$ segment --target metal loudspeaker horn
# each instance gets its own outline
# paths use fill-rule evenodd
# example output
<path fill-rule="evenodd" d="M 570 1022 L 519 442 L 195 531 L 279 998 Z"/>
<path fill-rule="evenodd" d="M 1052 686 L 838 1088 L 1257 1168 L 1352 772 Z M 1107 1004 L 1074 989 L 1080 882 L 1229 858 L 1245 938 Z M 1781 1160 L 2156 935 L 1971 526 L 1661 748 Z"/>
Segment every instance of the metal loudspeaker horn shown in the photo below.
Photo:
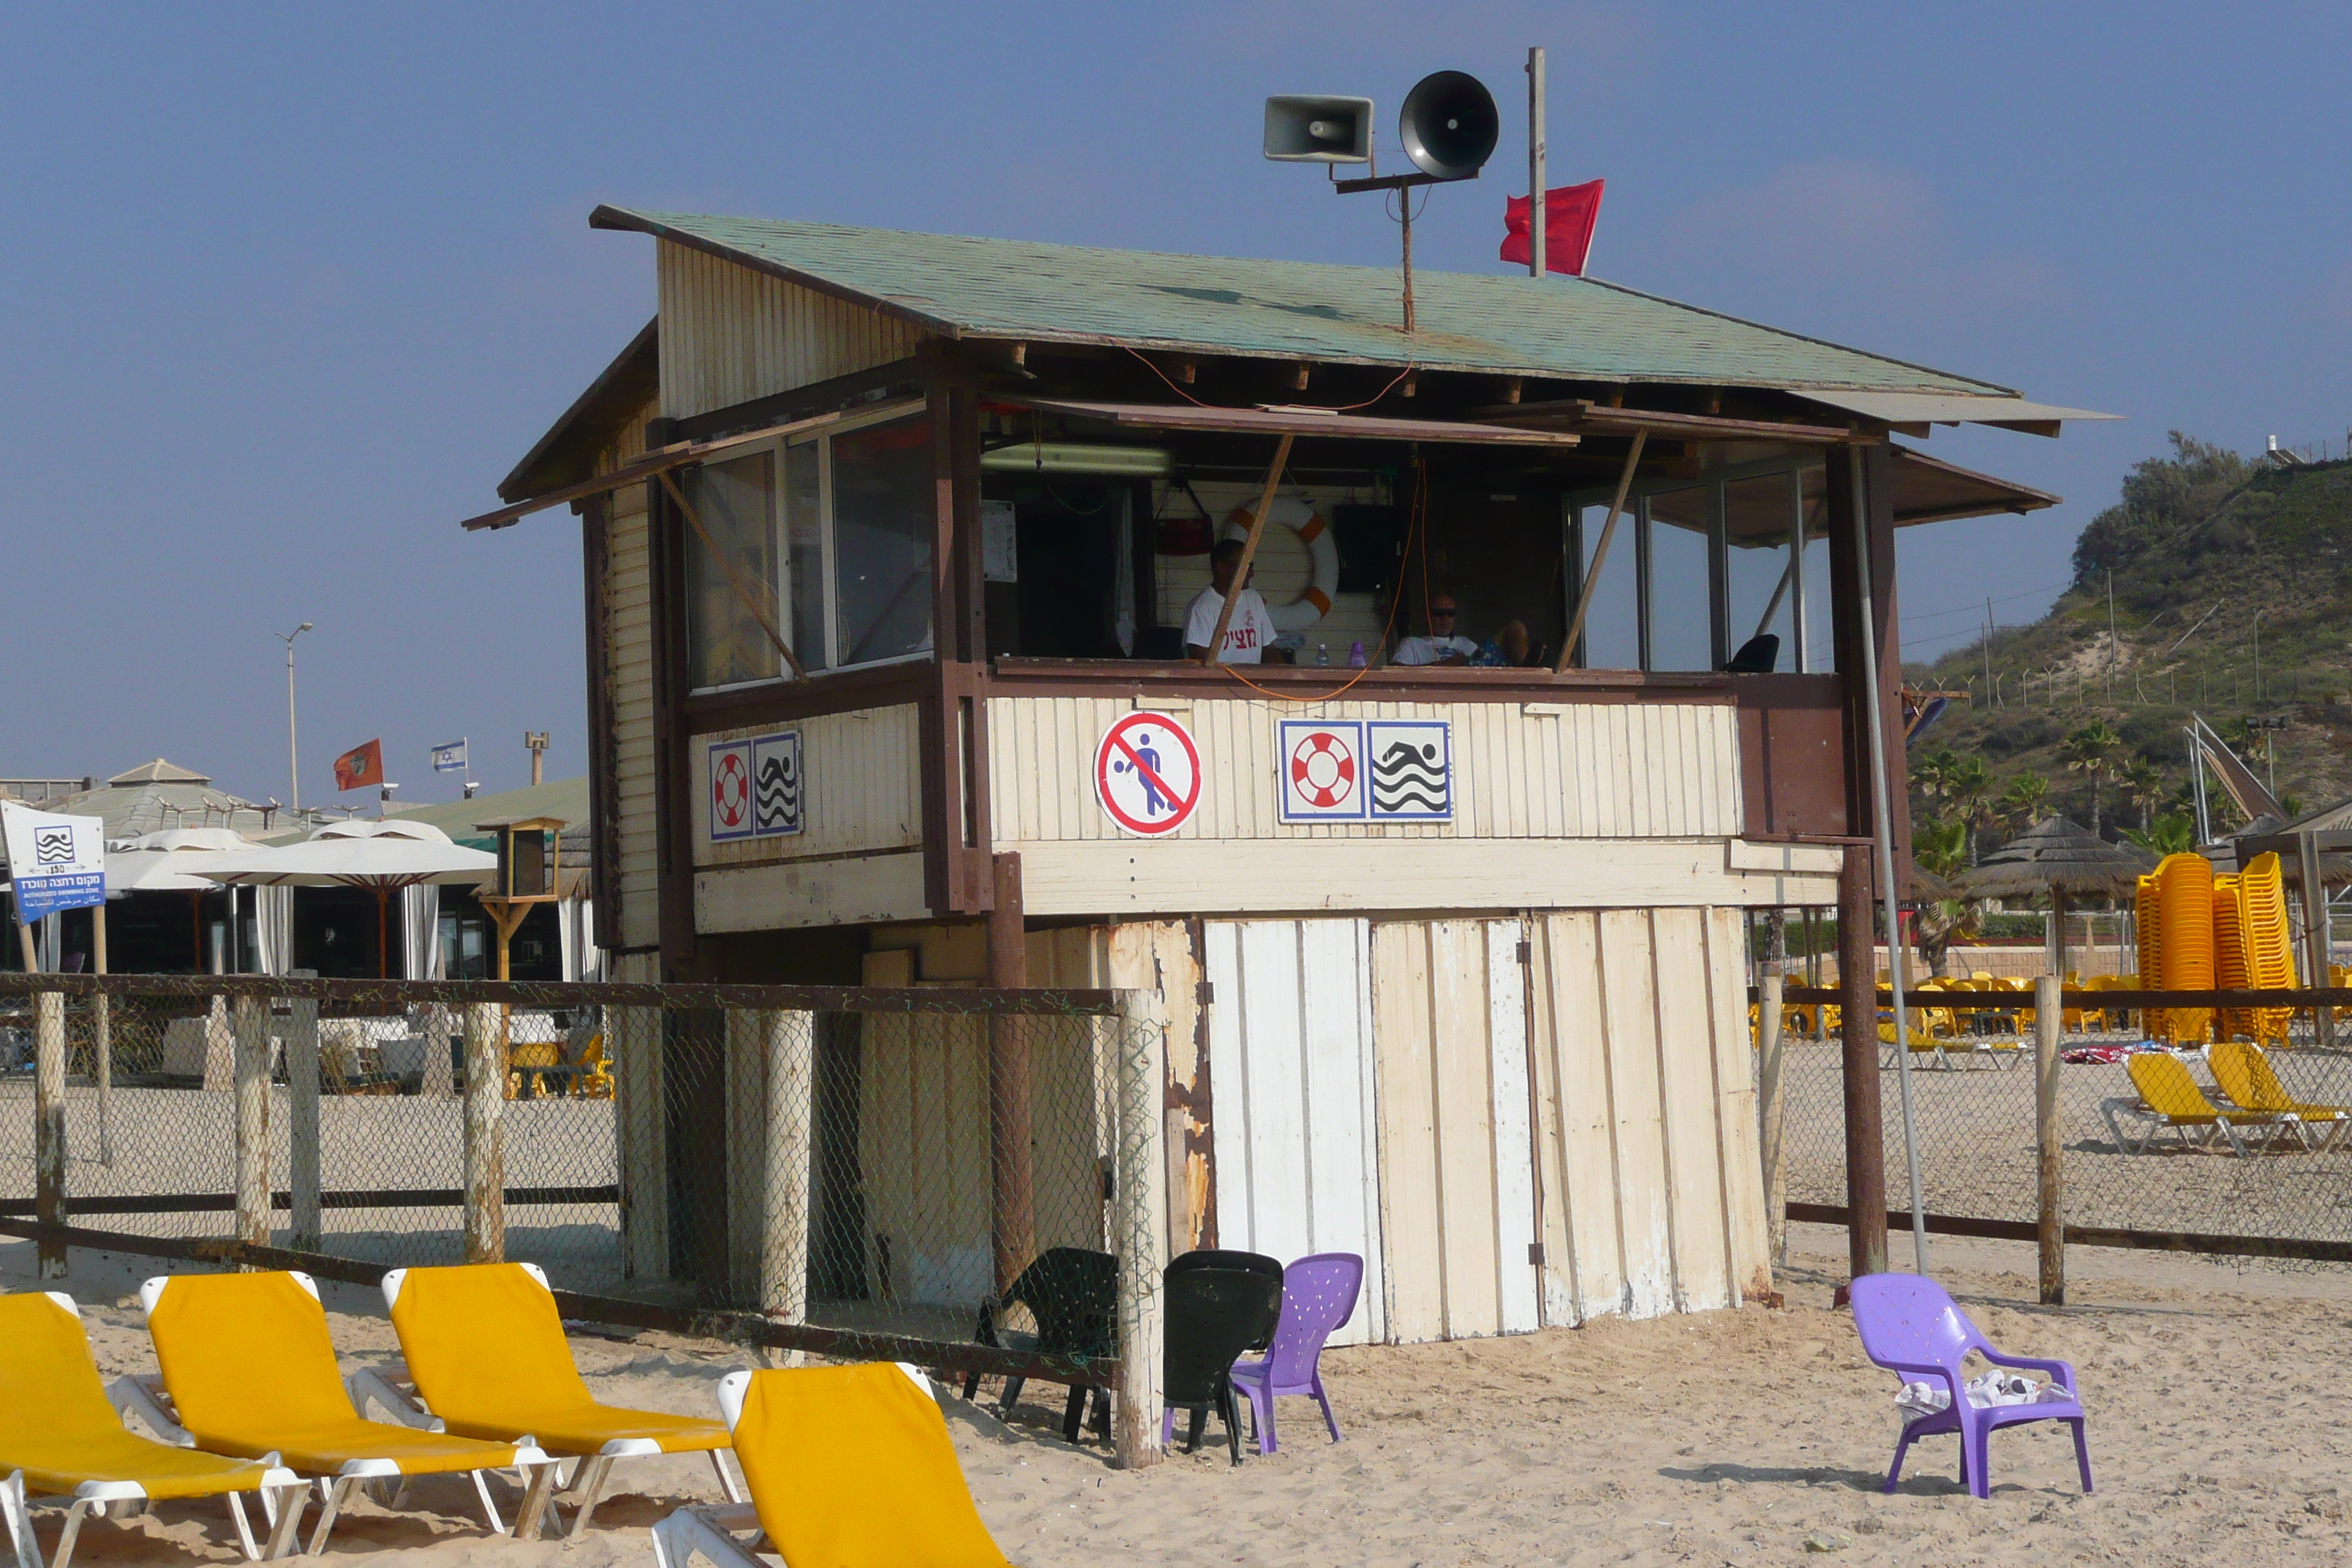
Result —
<path fill-rule="evenodd" d="M 1464 72 L 1448 70 L 1431 74 L 1416 84 L 1405 99 L 1400 119 L 1400 137 L 1406 154 L 1418 168 L 1439 181 L 1474 178 L 1496 149 L 1499 132 L 1499 115 L 1493 97 L 1477 79 Z"/>
<path fill-rule="evenodd" d="M 1264 156 L 1273 161 L 1318 161 L 1331 163 L 1369 162 L 1374 104 L 1369 98 L 1297 95 L 1281 95 L 1266 98 L 1265 110 Z"/>

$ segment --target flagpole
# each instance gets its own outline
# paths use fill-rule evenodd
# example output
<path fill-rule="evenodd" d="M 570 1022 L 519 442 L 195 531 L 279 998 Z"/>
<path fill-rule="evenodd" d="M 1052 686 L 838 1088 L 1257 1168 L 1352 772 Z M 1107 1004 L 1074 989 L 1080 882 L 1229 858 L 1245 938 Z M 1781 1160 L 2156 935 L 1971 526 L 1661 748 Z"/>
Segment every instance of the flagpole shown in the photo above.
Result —
<path fill-rule="evenodd" d="M 1546 54 L 1542 46 L 1529 48 L 1526 68 L 1528 78 L 1529 274 L 1541 280 L 1547 268 L 1546 148 Z"/>

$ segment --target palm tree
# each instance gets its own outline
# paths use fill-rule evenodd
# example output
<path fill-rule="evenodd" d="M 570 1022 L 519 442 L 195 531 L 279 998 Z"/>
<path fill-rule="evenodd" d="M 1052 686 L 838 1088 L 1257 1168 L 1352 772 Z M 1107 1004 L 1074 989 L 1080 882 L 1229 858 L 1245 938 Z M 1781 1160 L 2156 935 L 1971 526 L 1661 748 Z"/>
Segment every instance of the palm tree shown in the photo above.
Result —
<path fill-rule="evenodd" d="M 2112 755 L 2122 743 L 2120 736 L 2103 720 L 2097 720 L 2068 734 L 2058 748 L 2069 770 L 2087 775 L 2091 787 L 2091 829 L 2095 837 L 2101 830 L 2100 783 L 2112 770 Z"/>
<path fill-rule="evenodd" d="M 2153 824 L 2139 830 L 2126 829 L 2123 837 L 2140 847 L 2161 856 L 2189 852 L 2194 847 L 2193 821 L 2186 812 L 2173 812 L 2154 819 Z"/>
<path fill-rule="evenodd" d="M 2165 795 L 2162 774 L 2156 763 L 2142 756 L 2136 757 L 2125 765 L 2118 776 L 2122 791 L 2126 799 L 2139 809 L 2141 832 L 2151 829 L 2154 809 L 2164 802 Z"/>
<path fill-rule="evenodd" d="M 1966 863 L 1972 866 L 1979 862 L 1979 845 L 1975 829 L 1984 820 L 1995 793 L 1990 770 L 1980 757 L 1972 755 L 1956 762 L 1945 776 L 1944 789 L 1964 830 L 1967 850 Z"/>
<path fill-rule="evenodd" d="M 1912 785 L 1924 800 L 1932 801 L 1944 797 L 1948 793 L 1953 771 L 1958 764 L 1958 759 L 1948 747 L 1927 755 L 1912 765 L 1909 770 Z"/>
<path fill-rule="evenodd" d="M 2022 829 L 2041 820 L 2046 814 L 2050 787 L 2047 780 L 2037 773 L 2023 772 L 2011 778 L 1996 803 L 2000 816 L 2012 829 Z"/>

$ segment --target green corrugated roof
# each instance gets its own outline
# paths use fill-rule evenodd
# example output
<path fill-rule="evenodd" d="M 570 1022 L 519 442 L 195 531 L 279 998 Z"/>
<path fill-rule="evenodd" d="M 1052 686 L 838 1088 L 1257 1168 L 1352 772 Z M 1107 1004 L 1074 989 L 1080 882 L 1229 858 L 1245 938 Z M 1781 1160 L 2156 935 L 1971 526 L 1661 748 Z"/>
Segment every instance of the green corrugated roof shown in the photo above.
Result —
<path fill-rule="evenodd" d="M 1926 391 L 2013 396 L 2011 389 L 1804 337 L 1594 279 L 1415 271 L 1418 330 L 1409 341 L 1398 329 L 1400 281 L 1395 269 L 1302 262 L 1217 258 L 932 235 L 836 225 L 631 210 L 602 205 L 591 217 L 596 226 L 649 232 L 779 276 L 869 303 L 950 336 L 1105 342 L 1218 353 L 1475 371 L 1576 380 Z"/>

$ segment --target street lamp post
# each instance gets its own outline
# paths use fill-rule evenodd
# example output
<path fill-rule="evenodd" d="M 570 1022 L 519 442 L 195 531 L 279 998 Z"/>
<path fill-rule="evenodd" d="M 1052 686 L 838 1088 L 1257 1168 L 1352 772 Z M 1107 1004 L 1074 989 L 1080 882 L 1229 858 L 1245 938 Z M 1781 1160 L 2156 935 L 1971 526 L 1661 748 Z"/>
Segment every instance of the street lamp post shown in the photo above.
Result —
<path fill-rule="evenodd" d="M 300 635 L 314 628 L 312 624 L 306 621 L 290 633 L 278 634 L 286 644 L 289 717 L 289 810 L 299 809 L 299 753 L 296 726 L 296 681 L 294 643 Z"/>

